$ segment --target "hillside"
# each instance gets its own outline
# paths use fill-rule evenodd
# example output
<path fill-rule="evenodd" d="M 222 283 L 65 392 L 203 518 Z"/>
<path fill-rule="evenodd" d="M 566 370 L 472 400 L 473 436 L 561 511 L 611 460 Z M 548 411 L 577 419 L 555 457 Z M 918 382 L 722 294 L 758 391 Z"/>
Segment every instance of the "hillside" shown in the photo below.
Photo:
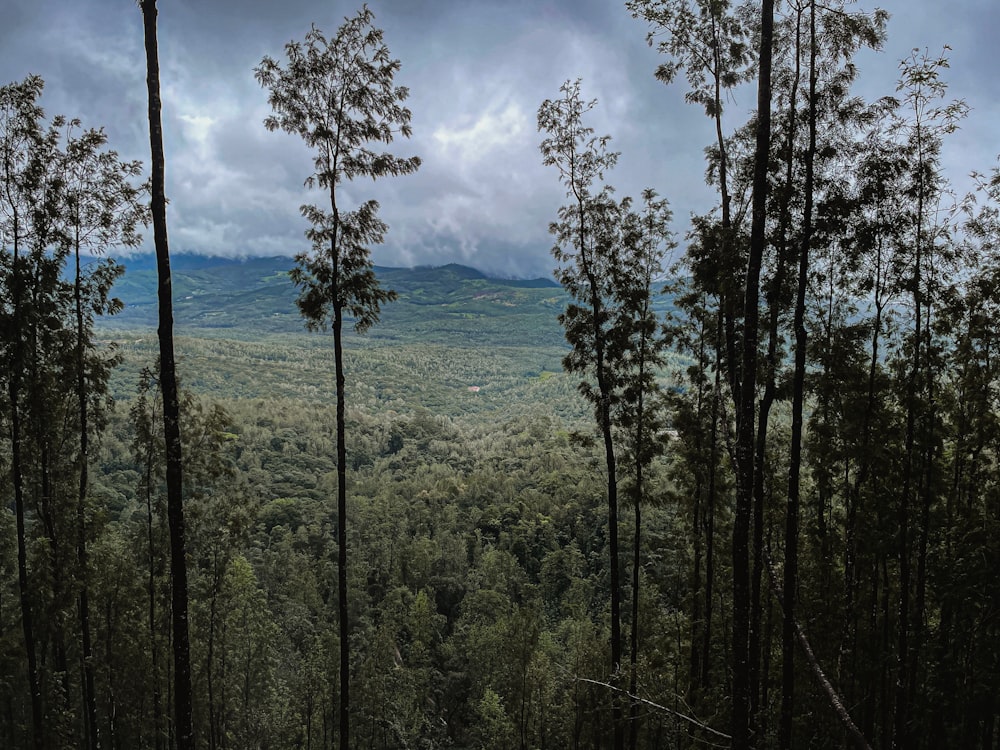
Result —
<path fill-rule="evenodd" d="M 475 421 L 517 416 L 543 405 L 548 412 L 575 421 L 587 409 L 575 389 L 576 380 L 563 374 L 560 360 L 567 349 L 557 317 L 567 302 L 564 291 L 551 280 L 495 280 L 474 269 L 454 264 L 437 268 L 376 268 L 382 284 L 398 292 L 399 300 L 384 307 L 382 321 L 363 337 L 350 333 L 345 340 L 348 358 L 348 386 L 354 405 L 366 410 L 408 412 L 424 408 L 438 415 Z M 321 405 L 330 401 L 335 391 L 329 336 L 307 332 L 295 304 L 296 290 L 287 275 L 293 261 L 284 257 L 235 260 L 182 254 L 172 259 L 178 366 L 184 387 L 198 394 L 221 400 L 286 399 Z M 126 304 L 123 313 L 100 322 L 104 340 L 115 342 L 125 361 L 112 375 L 112 390 L 117 399 L 130 400 L 143 367 L 151 367 L 156 358 L 156 266 L 150 255 L 124 260 L 127 270 L 113 292 Z"/>
<path fill-rule="evenodd" d="M 517 280 L 491 278 L 473 268 L 452 264 L 441 267 L 375 268 L 382 285 L 398 292 L 399 299 L 383 308 L 382 321 L 362 337 L 350 331 L 345 339 L 348 358 L 348 387 L 355 405 L 366 410 L 407 412 L 424 409 L 441 416 L 479 421 L 515 417 L 542 407 L 549 413 L 574 422 L 586 414 L 586 405 L 576 391 L 577 378 L 563 374 L 561 360 L 567 349 L 558 317 L 567 304 L 567 294 L 553 281 L 545 279 Z M 307 331 L 295 305 L 297 291 L 287 275 L 294 262 L 286 257 L 231 259 L 182 254 L 171 259 L 178 366 L 184 387 L 198 394 L 221 400 L 288 399 L 321 405 L 332 399 L 335 390 L 329 337 Z M 99 322 L 104 340 L 116 342 L 124 361 L 112 376 L 112 393 L 126 402 L 134 395 L 141 368 L 153 366 L 158 350 L 155 332 L 157 317 L 155 260 L 147 255 L 123 260 L 127 272 L 116 284 L 113 293 L 125 303 L 124 312 Z M 669 299 L 661 296 L 656 304 L 669 308 Z"/>
<path fill-rule="evenodd" d="M 553 280 L 511 280 L 490 278 L 472 268 L 454 264 L 433 268 L 375 268 L 382 285 L 399 293 L 398 301 L 384 307 L 382 322 L 368 333 L 370 339 L 460 345 L 522 346 L 563 346 L 563 337 L 556 317 L 565 305 L 565 294 Z M 175 327 L 181 333 L 240 339 L 268 334 L 302 333 L 304 326 L 295 304 L 297 292 L 287 275 L 294 262 L 288 257 L 251 258 L 238 260 L 181 254 L 171 259 L 175 306 Z M 126 274 L 115 286 L 115 295 L 125 303 L 125 311 L 103 325 L 124 330 L 156 327 L 156 269 L 151 255 L 125 259 Z"/>

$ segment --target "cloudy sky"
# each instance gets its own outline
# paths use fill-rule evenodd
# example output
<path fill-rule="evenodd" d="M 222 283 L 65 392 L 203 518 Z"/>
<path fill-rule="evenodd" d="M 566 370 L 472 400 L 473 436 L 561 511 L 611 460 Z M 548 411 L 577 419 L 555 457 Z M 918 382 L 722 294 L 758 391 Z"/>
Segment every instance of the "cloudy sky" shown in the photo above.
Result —
<path fill-rule="evenodd" d="M 386 244 L 373 252 L 378 265 L 465 263 L 501 275 L 536 276 L 550 273 L 548 225 L 563 197 L 553 169 L 541 167 L 535 116 L 541 100 L 557 96 L 562 81 L 581 77 L 585 97 L 600 100 L 591 122 L 623 155 L 609 179 L 621 194 L 634 194 L 650 185 L 672 201 L 677 233 L 683 234 L 689 214 L 710 209 L 714 192 L 704 184 L 702 150 L 713 134 L 699 108 L 683 104 L 684 84 L 666 87 L 652 77 L 659 56 L 645 44 L 646 27 L 615 0 L 373 0 L 369 3 L 393 56 L 403 61 L 397 83 L 410 87 L 413 138 L 393 145 L 397 154 L 421 156 L 424 164 L 416 175 L 347 185 L 348 202 L 377 197 L 390 230 Z M 299 204 L 322 200 L 302 187 L 310 168 L 310 154 L 296 137 L 267 132 L 261 124 L 269 109 L 251 71 L 265 54 L 281 59 L 285 42 L 302 38 L 312 22 L 330 34 L 359 6 L 342 0 L 160 0 L 159 26 L 171 250 L 227 255 L 291 255 L 305 248 Z M 45 111 L 81 117 L 87 126 L 105 126 L 111 144 L 123 157 L 149 160 L 141 14 L 133 0 L 1 0 L 0 5 L 0 85 L 37 73 L 46 80 Z M 950 44 L 950 93 L 973 107 L 968 119 L 946 147 L 946 168 L 960 190 L 968 187 L 967 173 L 992 169 L 1000 152 L 1000 59 L 1000 4 L 995 0 L 881 0 L 892 16 L 884 52 L 859 56 L 859 92 L 871 97 L 894 93 L 898 61 L 916 47 L 936 53 Z M 753 90 L 739 92 L 729 109 L 734 127 L 753 103 Z"/>

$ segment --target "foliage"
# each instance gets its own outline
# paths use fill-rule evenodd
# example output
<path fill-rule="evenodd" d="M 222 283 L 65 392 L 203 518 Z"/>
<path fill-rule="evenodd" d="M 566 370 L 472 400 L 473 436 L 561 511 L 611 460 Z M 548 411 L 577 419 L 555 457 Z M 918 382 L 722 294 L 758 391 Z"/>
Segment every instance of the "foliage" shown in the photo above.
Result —
<path fill-rule="evenodd" d="M 254 72 L 260 84 L 269 91 L 269 103 L 275 113 L 264 120 L 266 128 L 297 133 L 314 152 L 314 172 L 305 183 L 329 191 L 330 212 L 313 205 L 302 206 L 302 214 L 313 226 L 306 234 L 313 244 L 313 255 L 301 255 L 291 279 L 304 289 L 297 304 L 310 327 L 322 327 L 328 316 L 332 319 L 343 310 L 353 316 L 356 329 L 361 333 L 378 320 L 381 303 L 394 299 L 394 295 L 380 290 L 372 269 L 369 246 L 381 243 L 387 227 L 377 216 L 378 203 L 372 199 L 349 211 L 343 211 L 337 204 L 337 187 L 357 177 L 379 177 L 412 173 L 421 165 L 418 157 L 401 158 L 388 153 L 377 153 L 368 148 L 370 143 L 391 143 L 397 134 L 410 137 L 410 111 L 401 105 L 409 91 L 392 83 L 401 63 L 390 58 L 381 30 L 372 26 L 373 14 L 366 6 L 353 18 L 348 18 L 331 40 L 313 25 L 303 44 L 294 41 L 286 45 L 286 67 L 266 56 Z"/>

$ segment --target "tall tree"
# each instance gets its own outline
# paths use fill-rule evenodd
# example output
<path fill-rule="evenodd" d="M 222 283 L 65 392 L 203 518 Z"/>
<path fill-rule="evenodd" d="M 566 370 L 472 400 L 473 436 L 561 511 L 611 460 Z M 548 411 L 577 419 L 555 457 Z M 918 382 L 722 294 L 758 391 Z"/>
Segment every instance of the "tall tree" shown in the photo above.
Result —
<path fill-rule="evenodd" d="M 940 169 L 940 152 L 943 135 L 954 131 L 969 109 L 963 101 L 940 103 L 948 90 L 940 72 L 948 67 L 948 58 L 915 51 L 900 66 L 902 74 L 896 90 L 903 92 L 903 103 L 908 112 L 897 121 L 911 158 L 913 222 L 908 240 L 912 249 L 910 289 L 914 313 L 905 388 L 906 421 L 904 471 L 897 512 L 898 533 L 899 593 L 897 624 L 897 665 L 893 741 L 893 748 L 908 748 L 912 745 L 910 711 L 913 689 L 913 678 L 923 616 L 923 579 L 931 498 L 930 461 L 918 453 L 929 446 L 933 404 L 933 378 L 927 334 L 934 295 L 932 275 L 936 228 L 931 220 L 945 187 Z M 918 492 L 922 501 L 921 516 L 917 523 L 919 538 L 916 613 L 911 604 L 912 557 L 911 546 L 911 502 Z M 917 637 L 911 640 L 914 624 Z"/>
<path fill-rule="evenodd" d="M 784 578 L 783 583 L 784 598 L 782 636 L 782 698 L 779 731 L 779 745 L 782 750 L 789 750 L 792 746 L 792 725 L 795 682 L 794 677 L 795 621 L 794 609 L 798 580 L 799 508 L 801 459 L 807 334 L 805 324 L 805 311 L 814 200 L 814 167 L 817 144 L 817 70 L 816 3 L 812 0 L 809 4 L 809 45 L 808 144 L 805 160 L 805 201 L 802 236 L 799 251 L 794 320 L 795 346 L 793 386 L 792 427 L 786 512 Z M 801 14 L 804 9 L 800 6 L 796 23 L 796 77 L 800 66 Z"/>
<path fill-rule="evenodd" d="M 305 183 L 328 191 L 329 211 L 310 204 L 300 208 L 312 226 L 306 233 L 313 251 L 300 254 L 291 279 L 303 289 L 297 303 L 309 329 L 314 330 L 330 325 L 333 332 L 337 407 L 337 474 L 338 610 L 340 645 L 340 748 L 349 748 L 350 672 L 347 565 L 345 381 L 342 331 L 345 315 L 353 317 L 355 330 L 362 333 L 378 321 L 382 304 L 395 298 L 395 293 L 381 289 L 373 270 L 369 246 L 382 243 L 387 227 L 378 217 L 378 202 L 372 199 L 349 211 L 343 211 L 339 187 L 358 176 L 375 178 L 413 173 L 421 165 L 418 156 L 404 158 L 371 149 L 370 144 L 390 144 L 397 134 L 409 138 L 411 113 L 402 103 L 408 96 L 408 88 L 393 84 L 401 63 L 391 58 L 381 30 L 373 26 L 374 15 L 365 5 L 352 17 L 348 17 L 330 40 L 313 25 L 303 42 L 289 42 L 285 48 L 287 60 L 285 67 L 266 55 L 254 72 L 258 81 L 268 92 L 268 100 L 275 113 L 264 119 L 265 128 L 298 134 L 314 152 L 314 170 Z"/>
<path fill-rule="evenodd" d="M 626 6 L 635 18 L 641 18 L 649 24 L 647 43 L 669 58 L 655 70 L 656 78 L 669 86 L 683 70 L 689 87 L 685 100 L 702 106 L 713 124 L 715 141 L 710 150 L 709 177 L 718 184 L 721 209 L 720 223 L 714 242 L 706 243 L 707 254 L 704 260 L 712 275 L 718 277 L 726 340 L 726 371 L 734 399 L 738 390 L 739 364 L 736 351 L 740 288 L 728 275 L 738 278 L 740 274 L 726 273 L 738 262 L 733 227 L 731 166 L 723 119 L 726 92 L 751 78 L 753 74 L 753 47 L 748 28 L 739 14 L 732 11 L 730 0 L 627 0 Z"/>
<path fill-rule="evenodd" d="M 618 520 L 618 453 L 614 436 L 614 411 L 622 396 L 622 361 L 629 348 L 624 342 L 635 328 L 635 320 L 622 303 L 624 291 L 617 282 L 625 260 L 625 226 L 631 203 L 627 197 L 620 203 L 613 198 L 613 188 L 603 183 L 605 171 L 613 167 L 619 154 L 606 150 L 610 136 L 596 137 L 582 118 L 597 102 L 582 100 L 579 80 L 565 82 L 561 87 L 562 98 L 544 101 L 537 112 L 538 130 L 547 133 L 540 146 L 545 166 L 556 166 L 570 202 L 559 209 L 559 220 L 549 226 L 557 241 L 551 252 L 559 264 L 555 274 L 572 299 L 559 319 L 572 350 L 562 359 L 565 370 L 585 376 L 578 389 L 593 407 L 597 429 L 602 437 L 607 484 L 611 627 L 610 641 L 612 681 L 618 681 L 622 668 L 621 589 Z M 620 695 L 617 689 L 613 695 L 613 728 L 615 750 L 624 748 L 624 724 Z"/>
<path fill-rule="evenodd" d="M 594 137 L 594 130 L 583 123 L 583 117 L 597 102 L 585 102 L 580 95 L 580 81 L 568 81 L 561 86 L 562 98 L 544 101 L 538 109 L 538 129 L 548 134 L 541 143 L 542 163 L 557 168 L 570 202 L 559 209 L 559 220 L 548 227 L 557 240 L 551 252 L 560 265 L 555 274 L 573 300 L 559 317 L 572 350 L 563 359 L 563 367 L 569 372 L 582 373 L 588 378 L 579 384 L 581 393 L 593 406 L 598 429 L 604 442 L 604 458 L 607 475 L 608 519 L 608 550 L 611 580 L 611 676 L 616 681 L 622 667 L 621 602 L 621 576 L 618 546 L 618 460 L 612 428 L 612 407 L 620 392 L 609 351 L 615 303 L 611 274 L 621 259 L 621 245 L 614 233 L 618 230 L 619 208 L 608 185 L 602 185 L 605 171 L 615 166 L 619 154 L 607 150 L 609 136 Z M 613 705 L 615 749 L 622 750 L 624 743 L 621 702 L 616 692 Z"/>
<path fill-rule="evenodd" d="M 74 137 L 72 133 L 79 123 L 70 123 L 62 174 L 66 206 L 64 240 L 71 248 L 74 261 L 73 280 L 74 313 L 76 327 L 75 360 L 79 439 L 78 457 L 78 486 L 76 512 L 77 574 L 79 578 L 78 611 L 84 672 L 84 698 L 87 734 L 90 748 L 96 750 L 100 745 L 97 717 L 91 628 L 86 516 L 88 499 L 92 403 L 106 387 L 109 361 L 93 356 L 93 313 L 117 312 L 122 305 L 109 297 L 111 285 L 124 269 L 107 259 L 86 270 L 82 258 L 82 252 L 103 253 L 116 245 L 135 246 L 140 241 L 136 228 L 146 215 L 139 203 L 140 191 L 130 180 L 139 176 L 141 165 L 137 162 L 121 163 L 116 152 L 104 148 L 107 138 L 103 131 L 90 129 Z"/>
<path fill-rule="evenodd" d="M 193 715 L 188 609 L 188 595 L 183 488 L 182 446 L 180 428 L 180 411 L 174 353 L 171 276 L 167 230 L 163 143 L 158 54 L 156 0 L 139 0 L 143 17 L 146 58 L 149 126 L 151 152 L 151 208 L 157 264 L 159 317 L 158 334 L 160 357 L 160 383 L 163 407 L 163 422 L 166 451 L 166 473 L 168 524 L 170 533 L 171 569 L 172 642 L 174 669 L 173 689 L 176 737 L 179 750 L 193 750 L 195 746 Z"/>
<path fill-rule="evenodd" d="M 630 464 L 634 527 L 633 541 L 629 692 L 630 698 L 629 727 L 629 748 L 635 750 L 638 738 L 639 708 L 637 697 L 642 514 L 648 471 L 655 457 L 662 453 L 663 443 L 659 436 L 664 428 L 663 408 L 665 404 L 656 379 L 657 370 L 666 364 L 664 353 L 666 344 L 654 306 L 654 286 L 663 274 L 664 255 L 674 245 L 669 228 L 672 216 L 667 199 L 659 199 L 655 190 L 645 189 L 642 195 L 642 205 L 639 212 L 630 212 L 625 218 L 625 252 L 621 263 L 615 267 L 617 293 L 621 298 L 621 319 L 616 326 L 625 334 L 616 337 L 615 346 L 624 346 L 624 351 L 611 353 L 623 363 L 622 397 L 616 420 L 625 436 L 626 458 Z"/>
<path fill-rule="evenodd" d="M 39 675 L 32 602 L 28 573 L 23 458 L 22 390 L 26 348 L 24 339 L 29 265 L 26 251 L 33 238 L 33 219 L 37 212 L 35 196 L 41 191 L 45 173 L 38 152 L 44 141 L 41 124 L 43 113 L 37 102 L 43 87 L 42 79 L 37 76 L 0 88 L 0 164 L 3 194 L 0 203 L 0 250 L 3 254 L 5 298 L 3 304 L 5 330 L 3 340 L 10 442 L 10 469 L 14 500 L 18 554 L 18 586 L 31 706 L 33 746 L 38 750 L 45 746 L 44 710 Z"/>
<path fill-rule="evenodd" d="M 750 243 L 746 272 L 741 360 L 741 380 L 736 409 L 737 432 L 735 445 L 736 481 L 736 503 L 733 532 L 733 612 L 732 635 L 733 639 L 732 730 L 734 750 L 744 750 L 755 745 L 751 732 L 751 659 L 749 637 L 751 625 L 749 550 L 750 523 L 753 499 L 755 418 L 757 371 L 760 275 L 766 240 L 765 236 L 771 127 L 771 81 L 774 10 L 773 0 L 763 0 L 760 11 L 757 108 Z"/>

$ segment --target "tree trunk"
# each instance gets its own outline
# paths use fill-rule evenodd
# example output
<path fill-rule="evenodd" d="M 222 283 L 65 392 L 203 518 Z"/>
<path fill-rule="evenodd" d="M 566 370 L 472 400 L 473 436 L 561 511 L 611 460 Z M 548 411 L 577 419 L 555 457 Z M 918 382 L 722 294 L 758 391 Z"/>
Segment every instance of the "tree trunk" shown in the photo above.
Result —
<path fill-rule="evenodd" d="M 715 349 L 715 370 L 711 413 L 708 490 L 705 513 L 705 536 L 706 540 L 705 563 L 705 620 L 702 647 L 702 670 L 701 683 L 703 691 L 707 691 L 711 681 L 711 644 L 714 607 L 714 575 L 715 555 L 714 540 L 715 510 L 717 494 L 719 423 L 720 418 L 719 411 L 721 395 L 722 349 L 722 335 L 723 323 L 721 309 L 718 316 Z"/>
<path fill-rule="evenodd" d="M 793 619 L 792 624 L 795 638 L 802 648 L 813 674 L 822 690 L 826 696 L 832 709 L 843 726 L 852 744 L 859 750 L 871 750 L 868 741 L 854 723 L 840 695 L 829 681 L 817 658 L 805 633 L 797 621 Z M 785 610 L 784 593 L 777 579 L 777 574 L 769 561 L 768 569 L 772 584 L 772 589 Z"/>
<path fill-rule="evenodd" d="M 800 477 L 803 431 L 804 388 L 807 346 L 807 333 L 805 325 L 805 309 L 808 280 L 814 193 L 814 166 L 817 132 L 817 97 L 815 0 L 810 3 L 810 65 L 808 117 L 809 143 L 805 161 L 805 202 L 803 218 L 803 236 L 799 256 L 796 302 L 794 317 L 795 345 L 791 439 L 785 532 L 784 595 L 782 638 L 782 697 L 779 748 L 789 750 L 792 746 L 792 730 L 795 685 L 794 672 L 795 608 L 798 579 L 798 547 L 800 500 Z M 796 68 L 798 76 L 798 51 L 796 57 Z M 797 23 L 797 51 L 798 47 L 798 27 Z"/>
<path fill-rule="evenodd" d="M 152 480 L 154 453 L 153 430 L 155 426 L 155 411 L 150 414 L 145 470 L 145 496 L 147 515 L 147 557 L 148 567 L 147 588 L 148 624 L 152 674 L 151 673 L 154 744 L 155 750 L 163 750 L 163 734 L 160 683 L 159 648 L 156 625 L 155 553 L 153 527 Z"/>
<path fill-rule="evenodd" d="M 345 385 L 342 342 L 342 311 L 339 301 L 334 303 L 334 320 L 333 327 L 337 399 L 336 409 L 338 498 L 338 615 L 340 646 L 340 715 L 339 719 L 340 749 L 347 750 L 350 746 L 349 723 L 350 699 L 349 693 L 350 663 L 348 605 L 346 498 L 346 430 L 344 389 Z"/>
<path fill-rule="evenodd" d="M 333 224 L 330 248 L 331 252 L 332 272 L 333 316 L 332 331 L 334 343 L 336 397 L 337 469 L 338 485 L 337 489 L 338 527 L 338 603 L 340 691 L 339 696 L 339 726 L 340 750 L 349 750 L 350 743 L 350 661 L 347 560 L 346 457 L 346 417 L 345 378 L 342 337 L 343 321 L 343 304 L 340 298 L 340 272 L 338 238 L 340 227 L 340 218 L 334 186 L 330 185 L 330 196 Z"/>
<path fill-rule="evenodd" d="M 77 344 L 76 359 L 80 438 L 79 459 L 79 483 L 76 514 L 77 540 L 77 574 L 80 579 L 78 610 L 80 622 L 84 680 L 83 687 L 88 744 L 91 750 L 97 750 L 100 746 L 99 726 L 97 720 L 96 696 L 90 624 L 88 562 L 86 531 L 86 502 L 88 490 L 89 450 L 89 421 L 85 366 L 84 321 L 79 236 L 76 240 L 74 293 L 77 330 Z"/>
<path fill-rule="evenodd" d="M 620 604 L 621 590 L 618 539 L 618 503 L 617 499 L 616 460 L 612 435 L 610 412 L 610 395 L 606 386 L 602 381 L 601 386 L 601 426 L 605 448 L 605 458 L 608 474 L 608 512 L 611 591 L 611 648 L 612 676 L 615 680 L 620 673 L 622 645 Z M 621 700 L 616 694 L 613 700 L 614 744 L 615 750 L 624 750 L 624 731 Z M 599 380 L 604 381 L 603 375 L 599 375 Z"/>
<path fill-rule="evenodd" d="M 751 614 L 750 601 L 749 535 L 753 500 L 756 373 L 757 361 L 760 274 L 765 243 L 767 182 L 770 136 L 771 72 L 774 4 L 773 0 L 763 0 L 761 8 L 761 25 L 758 92 L 758 115 L 753 186 L 751 238 L 746 278 L 740 397 L 738 403 L 736 453 L 737 492 L 733 534 L 733 626 L 732 750 L 745 750 L 756 745 L 750 730 L 750 654 L 749 635 Z"/>
<path fill-rule="evenodd" d="M 180 411 L 176 378 L 173 335 L 172 292 L 166 218 L 166 207 L 156 19 L 157 15 L 156 0 L 141 0 L 146 56 L 152 174 L 151 189 L 151 206 L 157 262 L 159 315 L 158 332 L 160 355 L 160 383 L 163 400 L 168 522 L 170 534 L 172 599 L 172 640 L 174 671 L 174 707 L 177 746 L 179 750 L 194 750 L 195 745 L 191 680 L 185 528 L 182 490 L 182 450 L 179 419 Z"/>
<path fill-rule="evenodd" d="M 704 526 L 702 506 L 705 480 L 705 471 L 696 470 L 692 514 L 693 560 L 691 579 L 691 638 L 689 658 L 689 674 L 687 694 L 688 703 L 697 711 L 700 681 L 702 670 L 700 662 L 704 623 L 702 613 L 701 569 L 703 552 L 702 543 Z M 695 449 L 697 460 L 701 461 L 704 454 L 703 435 L 702 427 L 705 408 L 705 397 L 706 387 L 703 379 L 707 373 L 706 352 L 706 324 L 707 310 L 702 312 L 699 336 L 698 369 L 698 390 L 696 412 L 696 422 Z"/>
<path fill-rule="evenodd" d="M 643 496 L 643 474 L 645 429 L 644 420 L 644 394 L 641 386 L 637 404 L 635 432 L 635 482 L 634 509 L 634 542 L 632 568 L 632 615 L 630 639 L 630 669 L 629 692 L 630 699 L 629 722 L 629 750 L 636 750 L 638 735 L 638 702 L 635 697 L 637 693 L 637 665 L 639 637 L 639 596 L 641 552 L 640 548 L 641 532 L 641 503 Z M 645 369 L 645 340 L 640 346 L 639 379 L 640 384 L 644 383 Z"/>
<path fill-rule="evenodd" d="M 13 247 L 11 273 L 12 327 L 14 334 L 13 354 L 8 379 L 8 393 L 10 416 L 11 452 L 11 478 L 14 494 L 18 556 L 18 579 L 22 626 L 27 662 L 32 715 L 32 743 L 35 750 L 42 750 L 44 746 L 44 722 L 42 698 L 37 665 L 35 634 L 28 578 L 25 515 L 24 481 L 22 459 L 21 400 L 21 374 L 24 364 L 22 295 L 24 290 L 21 267 L 19 218 L 15 209 L 13 217 Z"/>
<path fill-rule="evenodd" d="M 610 586 L 611 592 L 611 680 L 615 685 L 620 674 L 622 659 L 621 612 L 621 587 L 618 530 L 617 466 L 611 419 L 611 388 L 605 372 L 605 339 L 601 324 L 603 306 L 600 294 L 600 285 L 587 255 L 586 217 L 587 213 L 584 197 L 574 185 L 579 221 L 579 250 L 581 267 L 587 278 L 590 292 L 590 303 L 593 320 L 595 371 L 600 401 L 597 407 L 598 426 L 602 434 L 607 475 Z M 625 739 L 621 698 L 616 691 L 612 696 L 612 711 L 614 750 L 624 750 Z"/>

